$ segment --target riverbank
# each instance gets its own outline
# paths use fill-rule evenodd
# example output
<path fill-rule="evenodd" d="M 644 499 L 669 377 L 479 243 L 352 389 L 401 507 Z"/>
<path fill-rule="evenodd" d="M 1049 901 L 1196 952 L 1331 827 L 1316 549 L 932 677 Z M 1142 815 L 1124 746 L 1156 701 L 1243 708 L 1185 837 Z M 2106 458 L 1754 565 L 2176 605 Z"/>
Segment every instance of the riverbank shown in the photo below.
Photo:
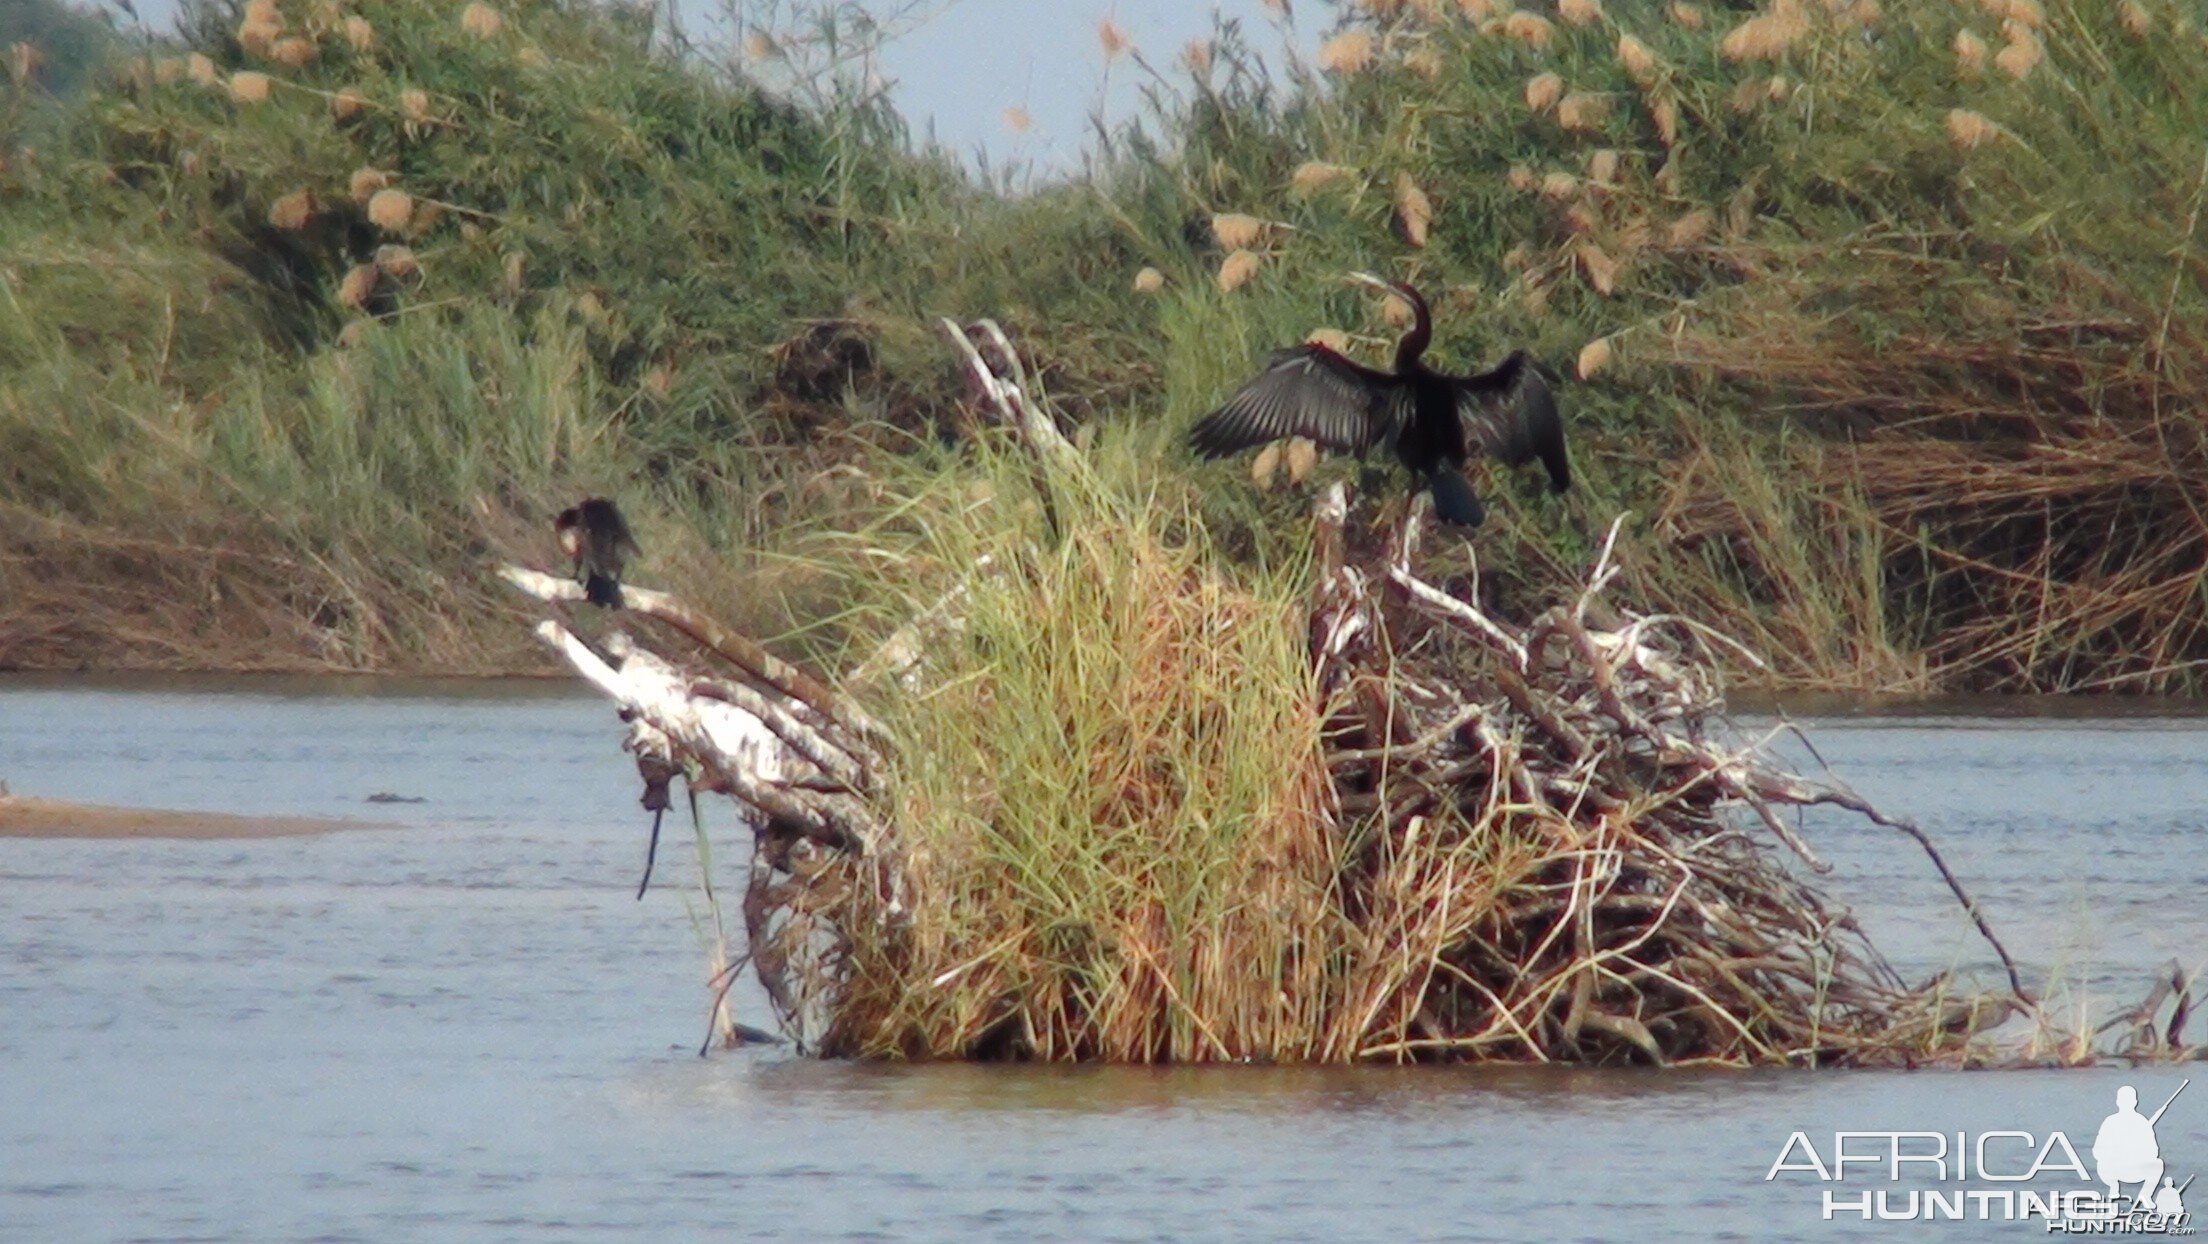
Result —
<path fill-rule="evenodd" d="M 2208 56 L 2195 20 L 2166 0 L 1777 6 L 1750 20 L 1691 5 L 1607 17 L 1408 5 L 1350 19 L 1317 64 L 1266 71 L 1225 35 L 1154 81 L 1155 111 L 1102 147 L 1083 181 L 1008 196 L 911 143 L 881 98 L 793 80 L 800 57 L 745 62 L 711 48 L 672 53 L 644 19 L 577 5 L 278 4 L 281 40 L 222 25 L 133 51 L 64 102 L 18 80 L 0 118 L 0 667 L 494 673 L 545 669 L 486 570 L 498 560 L 551 561 L 547 518 L 584 493 L 616 495 L 648 545 L 640 577 L 683 584 L 721 617 L 831 653 L 843 639 L 820 573 L 821 537 L 876 519 L 897 460 L 971 430 L 931 317 L 1002 317 L 1070 422 L 1135 425 L 1162 471 L 1199 481 L 1223 540 L 1263 544 L 1300 523 L 1309 496 L 1255 493 L 1240 465 L 1196 466 L 1179 446 L 1183 430 L 1272 348 L 1332 328 L 1369 362 L 1386 354 L 1388 310 L 1340 285 L 1353 267 L 1414 278 L 1437 302 L 1439 361 L 1467 369 L 1523 345 L 1563 376 L 1579 486 L 1561 500 L 1497 474 L 1477 550 L 1494 591 L 1540 599 L 1570 583 L 1621 511 L 1635 604 L 1712 623 L 1771 658 L 1735 681 L 1779 690 L 2195 693 L 2208 679 L 2208 616 L 2199 607 L 2208 471 L 2208 289 L 2198 248 Z"/>

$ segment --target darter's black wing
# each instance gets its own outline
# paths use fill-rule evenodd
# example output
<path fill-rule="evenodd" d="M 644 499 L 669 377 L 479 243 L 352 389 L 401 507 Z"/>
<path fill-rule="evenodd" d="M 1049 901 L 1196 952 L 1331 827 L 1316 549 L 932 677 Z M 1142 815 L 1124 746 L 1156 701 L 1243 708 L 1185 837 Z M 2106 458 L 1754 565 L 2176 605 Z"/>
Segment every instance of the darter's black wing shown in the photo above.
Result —
<path fill-rule="evenodd" d="M 1291 437 L 1301 437 L 1336 451 L 1361 454 L 1373 445 L 1393 439 L 1408 411 L 1407 389 L 1397 377 L 1362 366 L 1321 345 L 1308 343 L 1274 353 L 1263 371 L 1195 425 L 1190 434 L 1190 445 L 1203 457 L 1217 457 Z"/>
<path fill-rule="evenodd" d="M 1519 350 L 1493 370 L 1452 381 L 1457 395 L 1456 406 L 1469 442 L 1510 467 L 1539 460 L 1545 466 L 1554 492 L 1564 492 L 1570 485 L 1570 471 L 1562 423 L 1549 382 L 1537 367 Z"/>

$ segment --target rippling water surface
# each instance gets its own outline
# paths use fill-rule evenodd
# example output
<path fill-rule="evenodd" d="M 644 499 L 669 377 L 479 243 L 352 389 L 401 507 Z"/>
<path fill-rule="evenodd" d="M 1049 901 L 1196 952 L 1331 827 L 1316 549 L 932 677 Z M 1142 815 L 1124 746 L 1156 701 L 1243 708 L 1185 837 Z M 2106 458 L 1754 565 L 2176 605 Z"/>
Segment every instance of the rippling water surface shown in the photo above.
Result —
<path fill-rule="evenodd" d="M 1762 1178 L 1791 1131 L 2065 1129 L 2083 1148 L 2124 1082 L 2157 1104 L 2184 1070 L 1966 1073 L 1673 1073 L 1572 1071 L 898 1068 L 809 1063 L 772 1049 L 696 1058 L 704 1017 L 700 949 L 684 913 L 695 864 L 686 833 L 669 834 L 655 891 L 633 902 L 644 827 L 609 708 L 560 686 L 95 681 L 0 679 L 0 774 L 18 793 L 97 802 L 393 823 L 308 837 L 217 841 L 0 839 L 0 1240 L 1013 1239 L 1079 1240 L 2021 1238 L 2030 1225 L 1823 1223 L 1814 1181 Z M 1928 714 L 1821 704 L 1807 726 L 1824 757 L 1872 797 L 1925 823 L 2026 962 L 2130 1000 L 2162 961 L 2208 962 L 2208 721 L 2169 713 L 2062 719 L 1961 704 Z M 1911 973 L 1986 959 L 1912 844 L 1845 818 L 1812 816 L 1809 837 L 1838 865 L 1831 884 Z M 2173 1175 L 2208 1170 L 2208 1075 L 2158 1127 Z"/>

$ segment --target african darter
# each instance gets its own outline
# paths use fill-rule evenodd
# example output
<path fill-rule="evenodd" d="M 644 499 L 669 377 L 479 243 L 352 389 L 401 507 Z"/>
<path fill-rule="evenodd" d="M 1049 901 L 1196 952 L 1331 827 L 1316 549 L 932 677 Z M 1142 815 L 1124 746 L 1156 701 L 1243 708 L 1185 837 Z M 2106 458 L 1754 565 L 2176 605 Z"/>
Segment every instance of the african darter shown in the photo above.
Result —
<path fill-rule="evenodd" d="M 1189 440 L 1200 456 L 1214 457 L 1297 436 L 1337 451 L 1362 455 L 1375 445 L 1386 445 L 1414 477 L 1431 487 L 1438 516 L 1447 522 L 1476 527 L 1485 510 L 1461 472 L 1470 449 L 1475 447 L 1514 467 L 1540 459 L 1556 493 L 1569 488 L 1570 473 L 1561 424 L 1550 387 L 1540 370 L 1519 350 L 1488 372 L 1461 377 L 1435 372 L 1420 361 L 1432 338 L 1429 305 L 1411 285 L 1359 272 L 1352 277 L 1401 297 L 1413 311 L 1414 323 L 1398 344 L 1393 373 L 1367 368 L 1320 344 L 1307 343 L 1276 352 L 1261 373 L 1195 426 Z"/>

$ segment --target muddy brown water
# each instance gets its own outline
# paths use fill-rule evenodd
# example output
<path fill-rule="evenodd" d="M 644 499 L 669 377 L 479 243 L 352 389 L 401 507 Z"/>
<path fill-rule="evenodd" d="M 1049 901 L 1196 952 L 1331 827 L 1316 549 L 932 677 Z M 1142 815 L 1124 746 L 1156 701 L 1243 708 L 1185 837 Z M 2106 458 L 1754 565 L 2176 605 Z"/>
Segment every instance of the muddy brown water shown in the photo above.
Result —
<path fill-rule="evenodd" d="M 0 838 L 0 1240 L 1008 1239 L 1047 1240 L 2022 1238 L 2036 1223 L 1824 1221 L 1821 1193 L 2005 1186 L 1767 1172 L 1796 1129 L 1829 1154 L 1834 1130 L 2065 1133 L 2084 1151 L 2122 1083 L 2158 1104 L 2194 1067 L 1981 1073 L 1881 1073 L 889 1067 L 815 1063 L 772 1048 L 701 1058 L 701 955 L 684 912 L 696 865 L 686 832 L 669 834 L 652 895 L 632 901 L 644 829 L 608 707 L 558 684 L 56 679 L 0 678 L 0 777 L 25 796 L 259 816 L 383 820 L 398 827 L 255 839 Z M 2208 721 L 2179 707 L 1967 702 L 1913 705 L 1794 704 L 1825 758 L 1867 793 L 1931 828 L 2026 964 L 2114 1000 L 2136 998 L 2155 964 L 2208 965 Z M 1838 865 L 1830 884 L 1911 974 L 1987 961 L 1912 845 L 1841 817 L 1811 816 L 1808 835 Z M 2172 1175 L 2208 1171 L 2208 1073 L 2156 1128 Z"/>

